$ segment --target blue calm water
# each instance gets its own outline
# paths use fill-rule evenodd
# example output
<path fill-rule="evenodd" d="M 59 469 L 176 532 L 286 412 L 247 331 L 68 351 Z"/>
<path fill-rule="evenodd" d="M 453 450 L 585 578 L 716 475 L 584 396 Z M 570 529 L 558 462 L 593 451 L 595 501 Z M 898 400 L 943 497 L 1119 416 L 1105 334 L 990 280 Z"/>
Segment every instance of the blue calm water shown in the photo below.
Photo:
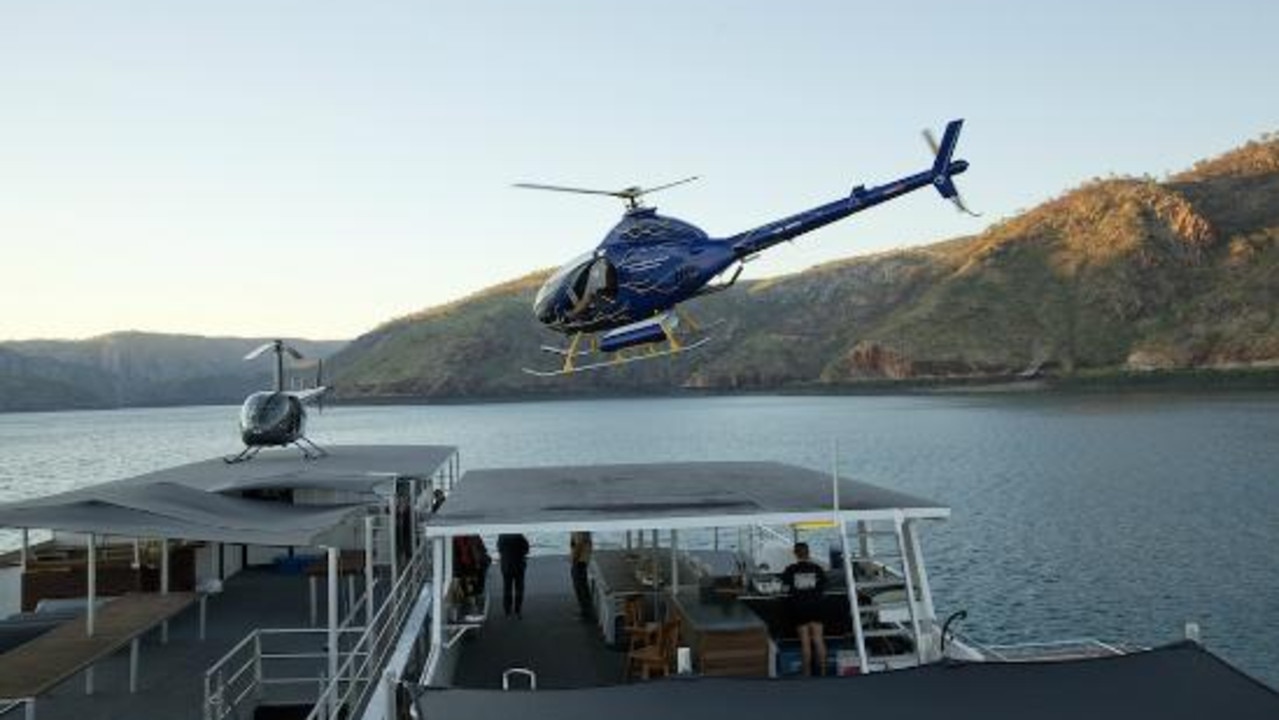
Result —
<path fill-rule="evenodd" d="M 952 520 L 925 528 L 922 537 L 939 612 L 968 609 L 965 632 L 986 643 L 1089 637 L 1156 645 L 1179 638 L 1185 621 L 1199 622 L 1207 646 L 1272 686 L 1279 687 L 1279 478 L 1279 394 L 1044 396 L 752 397 L 554 402 L 473 405 L 333 408 L 312 420 L 311 433 L 319 443 L 444 443 L 460 445 L 464 468 L 546 464 L 711 459 L 774 459 L 829 471 L 836 444 L 842 473 L 949 504 Z M 235 451 L 235 407 L 194 408 L 0 415 L 0 501 L 43 494 Z"/>

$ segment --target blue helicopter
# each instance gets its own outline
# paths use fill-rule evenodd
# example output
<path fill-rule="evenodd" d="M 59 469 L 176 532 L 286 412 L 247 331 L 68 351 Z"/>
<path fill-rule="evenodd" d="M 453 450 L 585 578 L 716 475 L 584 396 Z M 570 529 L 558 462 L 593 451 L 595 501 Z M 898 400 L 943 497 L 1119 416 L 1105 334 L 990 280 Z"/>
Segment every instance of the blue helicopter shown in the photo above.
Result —
<path fill-rule="evenodd" d="M 540 323 L 571 338 L 566 348 L 543 346 L 543 350 L 564 358 L 560 367 L 547 371 L 524 368 L 527 374 L 550 377 L 681 353 L 703 346 L 711 337 L 687 338 L 680 319 L 695 333 L 701 332 L 695 321 L 677 309 L 682 302 L 730 288 L 741 274 L 744 263 L 766 249 L 912 191 L 931 185 L 961 211 L 975 216 L 964 203 L 951 178 L 969 168 L 966 161 L 952 158 L 963 120 L 950 121 L 939 145 L 929 131 L 923 132 L 936 158 L 931 168 L 870 189 L 858 184 L 850 195 L 727 238 L 714 238 L 690 223 L 660 214 L 639 202 L 643 196 L 698 179 L 693 177 L 647 189 L 637 187 L 608 191 L 528 183 L 516 184 L 521 188 L 618 197 L 627 203 L 627 211 L 595 249 L 568 262 L 546 280 L 535 297 L 533 311 Z"/>

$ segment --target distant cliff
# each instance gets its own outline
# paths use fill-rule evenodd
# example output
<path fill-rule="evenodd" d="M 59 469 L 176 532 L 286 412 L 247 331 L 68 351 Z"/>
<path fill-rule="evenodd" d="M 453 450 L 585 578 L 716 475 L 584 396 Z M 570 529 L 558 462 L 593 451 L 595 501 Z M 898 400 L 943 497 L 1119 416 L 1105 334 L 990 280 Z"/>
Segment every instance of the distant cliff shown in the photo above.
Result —
<path fill-rule="evenodd" d="M 555 358 L 538 351 L 539 344 L 563 342 L 537 325 L 530 313 L 532 297 L 547 271 L 535 273 L 450 304 L 391 321 L 354 340 L 333 359 L 338 395 L 347 399 L 468 398 L 555 393 L 637 392 L 684 387 L 714 389 L 832 389 L 875 383 L 1014 378 L 1025 375 L 1069 377 L 1163 369 L 1222 369 L 1279 365 L 1279 138 L 1264 138 L 1163 181 L 1146 178 L 1098 179 L 975 236 L 924 247 L 835 262 L 789 276 L 750 283 L 687 306 L 702 321 L 720 321 L 711 344 L 686 356 L 553 381 L 521 374 L 520 366 L 551 366 Z"/>
<path fill-rule="evenodd" d="M 223 403 L 238 403 L 250 392 L 271 386 L 273 369 L 268 359 L 245 363 L 242 358 L 250 350 L 268 340 L 261 338 L 214 338 L 194 336 L 120 332 L 80 341 L 26 341 L 0 342 L 0 411 Z M 289 341 L 309 358 L 326 357 L 342 346 L 344 341 Z"/>

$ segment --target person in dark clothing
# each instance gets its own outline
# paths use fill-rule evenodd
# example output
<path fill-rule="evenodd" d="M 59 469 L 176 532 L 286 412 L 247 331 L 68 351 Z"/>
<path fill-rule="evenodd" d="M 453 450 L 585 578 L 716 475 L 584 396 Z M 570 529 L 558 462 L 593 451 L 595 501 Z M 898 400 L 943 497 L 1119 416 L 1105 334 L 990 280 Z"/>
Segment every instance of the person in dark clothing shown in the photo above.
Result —
<path fill-rule="evenodd" d="M 822 618 L 822 601 L 827 582 L 825 571 L 809 559 L 809 548 L 807 543 L 795 543 L 794 550 L 797 561 L 786 568 L 782 575 L 782 582 L 788 590 L 788 608 L 791 619 L 795 624 L 801 644 L 804 675 L 813 675 L 813 660 L 816 655 L 818 676 L 824 674 L 826 666 L 826 651 Z"/>
<path fill-rule="evenodd" d="M 513 611 L 517 618 L 522 618 L 522 603 L 524 592 L 524 580 L 530 548 L 527 538 L 521 534 L 501 534 L 498 539 L 498 551 L 500 555 L 500 566 L 503 578 L 503 606 L 506 617 L 510 617 Z"/>
<path fill-rule="evenodd" d="M 589 586 L 588 575 L 588 570 L 593 548 L 591 532 L 573 532 L 570 537 L 571 559 L 571 574 L 575 593 L 579 607 L 579 616 L 584 619 L 594 619 L 594 609 Z"/>
<path fill-rule="evenodd" d="M 470 598 L 478 598 L 484 595 L 488 569 L 492 562 L 483 540 L 479 535 L 455 536 L 453 540 L 454 558 L 454 575 L 462 585 L 463 594 Z"/>

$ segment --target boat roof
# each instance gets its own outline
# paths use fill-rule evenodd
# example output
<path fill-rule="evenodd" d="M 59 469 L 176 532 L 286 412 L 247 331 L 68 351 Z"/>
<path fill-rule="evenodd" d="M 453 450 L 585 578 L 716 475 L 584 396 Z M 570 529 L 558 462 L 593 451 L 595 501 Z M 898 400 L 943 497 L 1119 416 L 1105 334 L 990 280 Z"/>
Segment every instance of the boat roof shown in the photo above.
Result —
<path fill-rule="evenodd" d="M 859 677 L 810 679 L 720 678 L 672 679 L 606 687 L 528 692 L 464 689 L 418 689 L 419 715 L 438 719 L 503 720 L 509 718 L 577 720 L 648 720 L 675 715 L 682 717 L 729 717 L 739 720 L 773 720 L 824 709 L 842 709 L 859 717 L 916 719 L 969 718 L 976 720 L 1018 720 L 1029 717 L 1046 720 L 1157 718 L 1172 720 L 1227 716 L 1235 720 L 1279 718 L 1279 693 L 1237 670 L 1197 644 L 1184 642 L 1153 650 L 1109 658 L 1050 662 L 947 663 Z"/>
<path fill-rule="evenodd" d="M 589 531 L 696 528 L 829 521 L 833 519 L 833 477 L 808 468 L 773 462 L 676 462 L 670 463 L 589 465 L 468 470 L 442 507 L 427 523 L 426 535 L 434 537 L 511 532 Z M 895 517 L 945 519 L 951 510 L 936 502 L 846 478 L 839 479 L 840 505 L 844 521 Z"/>
<path fill-rule="evenodd" d="M 330 446 L 325 456 L 309 461 L 291 448 L 261 452 L 250 461 L 229 464 L 218 458 L 170 468 L 61 493 L 0 505 L 0 527 L 33 528 L 137 537 L 181 539 L 283 546 L 308 546 L 365 506 L 364 502 L 304 505 L 240 495 L 246 491 L 316 489 L 366 495 L 393 479 L 429 477 L 442 468 L 456 452 L 456 447 L 424 445 L 389 446 Z"/>

